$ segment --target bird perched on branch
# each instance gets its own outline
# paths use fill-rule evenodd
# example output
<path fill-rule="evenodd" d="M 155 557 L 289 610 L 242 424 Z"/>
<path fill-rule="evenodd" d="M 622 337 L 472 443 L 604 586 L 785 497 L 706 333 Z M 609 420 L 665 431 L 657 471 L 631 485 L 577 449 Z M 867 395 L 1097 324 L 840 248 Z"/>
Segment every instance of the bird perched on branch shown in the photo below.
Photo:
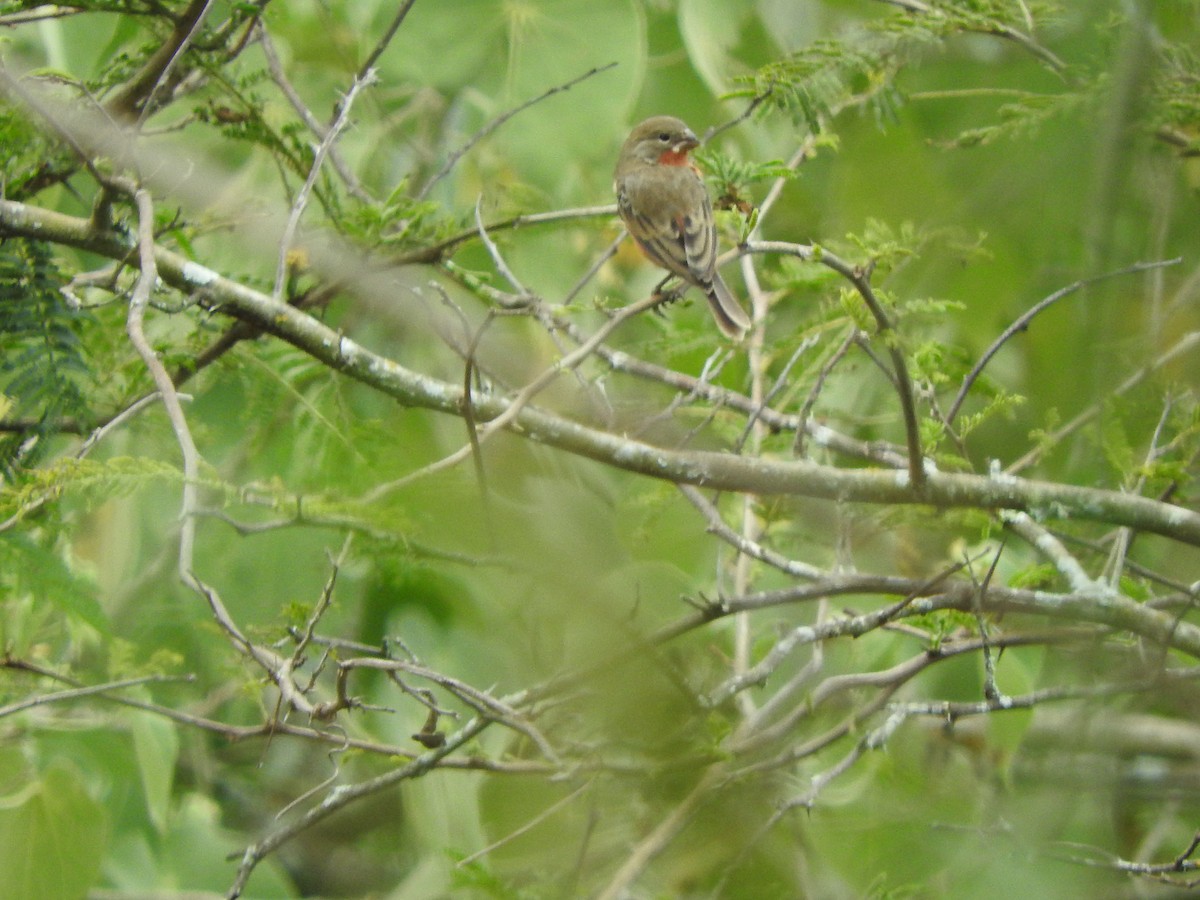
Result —
<path fill-rule="evenodd" d="M 630 133 L 621 150 L 613 178 L 620 216 L 642 251 L 654 263 L 705 292 L 715 322 L 724 334 L 737 340 L 750 328 L 750 320 L 716 270 L 716 232 L 711 202 L 700 175 L 688 155 L 700 142 L 684 122 L 674 117 L 656 116 L 639 123 Z"/>

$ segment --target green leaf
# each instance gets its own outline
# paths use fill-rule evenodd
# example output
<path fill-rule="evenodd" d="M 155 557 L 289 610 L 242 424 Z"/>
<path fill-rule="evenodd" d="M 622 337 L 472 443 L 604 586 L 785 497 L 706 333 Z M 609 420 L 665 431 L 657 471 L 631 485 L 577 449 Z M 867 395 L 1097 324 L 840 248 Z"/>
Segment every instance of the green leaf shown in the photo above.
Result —
<path fill-rule="evenodd" d="M 7 900 L 45 900 L 49 898 L 82 898 L 94 883 L 107 842 L 107 829 L 103 810 L 84 789 L 82 777 L 72 768 L 62 762 L 49 768 L 37 779 L 16 792 L 0 798 L 0 896 Z"/>
<path fill-rule="evenodd" d="M 179 740 L 175 724 L 161 716 L 149 712 L 137 711 L 131 714 L 131 730 L 137 763 L 150 820 L 159 832 L 163 833 L 167 829 L 174 772 L 179 750 Z"/>
<path fill-rule="evenodd" d="M 77 619 L 105 634 L 111 630 L 107 614 L 99 603 L 96 586 L 90 579 L 71 569 L 61 555 L 44 548 L 28 534 L 0 534 L 0 586 L 8 596 L 28 595 L 53 605 L 72 619 Z"/>
<path fill-rule="evenodd" d="M 1008 585 L 1013 588 L 1028 589 L 1039 589 L 1046 588 L 1055 583 L 1059 574 L 1052 564 L 1045 563 L 1028 566 L 1014 573 L 1008 580 Z"/>
<path fill-rule="evenodd" d="M 741 29 L 738 5 L 724 0 L 680 0 L 678 16 L 680 35 L 687 50 L 689 61 L 715 96 L 727 91 L 730 86 L 729 70 L 735 65 L 730 56 L 730 49 L 736 44 Z"/>
<path fill-rule="evenodd" d="M 0 388 L 16 414 L 39 422 L 30 435 L 42 436 L 53 433 L 58 417 L 89 418 L 89 400 L 84 389 L 93 383 L 78 330 L 87 317 L 71 308 L 59 287 L 66 280 L 56 267 L 47 244 L 17 239 L 0 245 Z M 26 451 L 31 446 L 40 454 L 45 442 L 29 445 L 23 433 L 8 452 L 0 446 L 0 471 L 14 463 L 19 447 L 23 465 L 31 464 L 34 455 Z"/>

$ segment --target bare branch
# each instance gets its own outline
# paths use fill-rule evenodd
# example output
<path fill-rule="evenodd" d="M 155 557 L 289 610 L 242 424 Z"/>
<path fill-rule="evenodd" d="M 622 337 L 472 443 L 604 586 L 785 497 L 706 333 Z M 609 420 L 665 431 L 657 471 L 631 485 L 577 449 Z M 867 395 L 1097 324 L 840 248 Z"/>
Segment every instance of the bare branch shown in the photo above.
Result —
<path fill-rule="evenodd" d="M 145 336 L 143 325 L 146 310 L 158 279 L 153 230 L 153 208 L 149 193 L 144 189 L 138 189 L 135 194 L 138 216 L 138 237 L 137 244 L 140 274 L 131 299 L 127 323 L 127 331 L 131 342 L 149 371 L 161 398 L 182 453 L 184 482 L 182 498 L 179 573 L 186 582 L 190 578 L 195 534 L 195 520 L 193 516 L 197 506 L 200 455 L 191 434 L 174 384 Z"/>
<path fill-rule="evenodd" d="M 346 536 L 337 557 L 331 561 L 329 576 L 317 602 L 314 606 L 303 629 L 296 637 L 296 645 L 291 659 L 292 669 L 299 667 L 306 648 L 313 639 L 316 627 L 332 601 L 332 597 L 338 574 L 348 555 L 353 536 L 352 533 Z"/>
<path fill-rule="evenodd" d="M 328 128 L 319 121 L 304 102 L 284 71 L 273 42 L 264 22 L 260 20 L 257 24 L 260 45 L 273 80 L 308 128 L 323 143 L 328 139 Z M 368 195 L 355 175 L 349 168 L 336 146 L 331 144 L 328 151 L 330 161 L 339 176 L 353 195 L 364 202 L 371 202 L 372 198 Z M 412 0 L 406 5 L 411 6 Z"/>
<path fill-rule="evenodd" d="M 780 253 L 795 256 L 803 260 L 817 262 L 835 271 L 851 282 L 875 319 L 878 333 L 882 338 L 892 362 L 892 374 L 900 401 L 906 436 L 908 455 L 908 475 L 913 488 L 919 492 L 923 490 L 926 482 L 926 468 L 918 426 L 914 391 L 902 350 L 894 339 L 894 326 L 871 286 L 869 268 L 852 266 L 826 250 L 812 246 L 771 241 L 754 241 L 745 243 L 741 249 L 749 253 Z"/>
<path fill-rule="evenodd" d="M 703 515 L 708 524 L 707 530 L 721 538 L 741 554 L 760 560 L 786 574 L 807 579 L 814 579 L 822 577 L 827 573 L 805 563 L 789 559 L 736 532 L 723 521 L 718 510 L 697 488 L 690 485 L 680 484 L 678 489 Z"/>
<path fill-rule="evenodd" d="M 1153 270 L 1175 265 L 1182 261 L 1182 256 L 1173 259 L 1144 263 L 1137 263 L 1127 267 L 1100 275 L 1080 280 L 1056 291 L 1037 303 L 1008 326 L 984 352 L 966 376 L 945 417 L 946 424 L 950 425 L 957 415 L 971 388 L 988 363 L 1008 340 L 1027 329 L 1032 319 L 1058 301 L 1083 288 L 1111 278 Z"/>
<path fill-rule="evenodd" d="M 414 4 L 415 0 L 403 0 L 389 25 L 361 65 L 356 76 L 356 81 L 366 81 L 370 72 L 374 69 L 376 63 L 388 47 Z M 340 109 L 335 112 L 335 118 L 342 114 Z"/>
<path fill-rule="evenodd" d="M 481 396 L 475 406 L 481 420 L 490 420 L 481 429 L 481 438 L 518 425 L 523 436 L 589 458 L 602 459 L 617 468 L 675 482 L 768 495 L 796 495 L 872 503 L 931 504 L 949 507 L 1057 511 L 1082 519 L 1129 526 L 1200 547 L 1200 514 L 1176 505 L 1094 488 L 1023 479 L 1004 473 L 989 476 L 931 473 L 917 492 L 908 474 L 868 469 L 840 469 L 803 460 L 743 459 L 721 452 L 672 450 L 593 428 L 529 405 L 529 401 L 561 372 L 584 362 L 622 322 L 654 305 L 653 296 L 621 310 L 576 351 L 563 358 L 513 397 Z M 155 247 L 154 260 L 162 280 L 190 294 L 203 288 L 202 305 L 251 323 L 278 336 L 331 367 L 411 406 L 461 415 L 462 385 L 438 380 L 371 351 L 299 310 L 226 278 L 171 251 Z M 125 235 L 95 228 L 88 221 L 0 199 L 0 235 L 19 235 L 81 248 L 115 259 L 126 259 L 132 249 Z M 1200 343 L 1199 332 L 1169 351 L 1173 356 Z M 439 465 L 453 465 L 470 453 L 468 448 Z"/>
<path fill-rule="evenodd" d="M 348 120 L 349 112 L 359 91 L 375 82 L 377 76 L 369 69 L 364 75 L 355 79 L 345 96 L 339 103 L 336 118 L 325 134 L 316 151 L 307 178 L 293 201 L 280 243 L 278 260 L 272 297 L 277 302 L 282 300 L 292 246 L 300 221 L 324 161 Z"/>
<path fill-rule="evenodd" d="M 0 719 L 28 709 L 54 703 L 67 702 L 83 698 L 109 694 L 126 688 L 156 683 L 194 682 L 194 676 L 149 675 L 88 686 L 82 686 L 66 690 L 37 695 L 0 707 Z"/>
<path fill-rule="evenodd" d="M 289 823 L 283 825 L 251 844 L 244 850 L 237 874 L 227 896 L 232 900 L 240 896 L 250 876 L 258 864 L 280 846 L 327 817 L 364 797 L 377 793 L 405 780 L 420 777 L 435 767 L 447 756 L 472 739 L 489 724 L 488 720 L 475 718 L 456 732 L 448 736 L 444 744 L 421 755 L 406 764 L 381 775 L 363 782 L 333 789 L 319 804 Z"/>
<path fill-rule="evenodd" d="M 212 5 L 213 0 L 194 0 L 175 18 L 175 25 L 169 38 L 149 59 L 135 77 L 107 101 L 104 108 L 114 118 L 120 120 L 137 120 L 140 124 L 154 109 L 154 99 L 189 45 L 194 39 Z"/>

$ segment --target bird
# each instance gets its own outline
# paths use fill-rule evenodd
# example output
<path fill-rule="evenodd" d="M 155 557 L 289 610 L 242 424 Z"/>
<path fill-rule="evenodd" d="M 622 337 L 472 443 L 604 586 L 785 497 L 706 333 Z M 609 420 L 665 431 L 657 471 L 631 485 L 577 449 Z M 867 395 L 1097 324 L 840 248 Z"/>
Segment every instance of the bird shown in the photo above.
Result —
<path fill-rule="evenodd" d="M 717 241 L 711 201 L 699 172 L 687 154 L 701 143 L 691 129 L 680 119 L 669 116 L 653 116 L 634 126 L 621 149 L 614 173 L 614 187 L 620 217 L 648 260 L 704 292 L 716 324 L 728 338 L 741 339 L 752 324 L 716 269 Z"/>

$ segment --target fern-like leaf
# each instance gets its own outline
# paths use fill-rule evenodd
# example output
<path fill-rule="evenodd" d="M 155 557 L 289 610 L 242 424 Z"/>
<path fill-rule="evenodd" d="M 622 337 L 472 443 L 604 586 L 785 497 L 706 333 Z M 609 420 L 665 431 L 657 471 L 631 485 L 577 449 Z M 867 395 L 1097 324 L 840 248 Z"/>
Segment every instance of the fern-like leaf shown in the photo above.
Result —
<path fill-rule="evenodd" d="M 7 473 L 21 456 L 27 464 L 36 449 L 36 439 L 53 432 L 64 418 L 89 419 L 89 407 L 84 387 L 93 379 L 77 329 L 84 314 L 70 306 L 59 288 L 63 280 L 46 246 L 32 241 L 12 240 L 0 245 L 0 392 L 7 398 L 8 418 L 32 422 L 31 428 L 10 433 L 0 440 L 0 469 Z"/>

